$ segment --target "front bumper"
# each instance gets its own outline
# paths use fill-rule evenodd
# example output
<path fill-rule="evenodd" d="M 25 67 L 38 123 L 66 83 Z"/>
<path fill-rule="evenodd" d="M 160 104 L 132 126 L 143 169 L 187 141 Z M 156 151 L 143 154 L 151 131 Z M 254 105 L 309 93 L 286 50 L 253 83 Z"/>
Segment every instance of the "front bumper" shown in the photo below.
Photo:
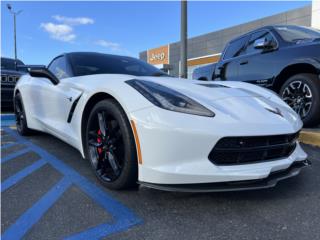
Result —
<path fill-rule="evenodd" d="M 185 192 L 217 192 L 238 191 L 253 190 L 270 188 L 276 186 L 279 181 L 290 178 L 296 176 L 300 173 L 301 169 L 307 166 L 311 166 L 311 161 L 306 160 L 299 162 L 294 162 L 288 169 L 275 172 L 271 173 L 268 177 L 263 179 L 242 181 L 228 182 L 214 183 L 192 184 L 156 184 L 141 182 L 139 184 L 146 187 L 164 191 Z"/>
<path fill-rule="evenodd" d="M 269 118 L 263 115 L 258 118 L 254 116 L 248 117 L 246 121 L 236 119 L 218 114 L 214 118 L 202 117 L 168 111 L 154 107 L 137 111 L 130 114 L 130 119 L 135 121 L 140 142 L 142 157 L 142 164 L 139 164 L 139 182 L 156 186 L 195 184 L 242 182 L 242 181 L 267 179 L 273 172 L 284 171 L 297 162 L 301 162 L 307 159 L 307 156 L 298 143 L 295 149 L 290 156 L 276 160 L 246 164 L 236 165 L 220 166 L 214 164 L 207 158 L 212 149 L 221 138 L 231 136 L 260 136 L 286 134 L 299 132 L 301 126 L 300 122 L 291 122 L 274 114 Z"/>

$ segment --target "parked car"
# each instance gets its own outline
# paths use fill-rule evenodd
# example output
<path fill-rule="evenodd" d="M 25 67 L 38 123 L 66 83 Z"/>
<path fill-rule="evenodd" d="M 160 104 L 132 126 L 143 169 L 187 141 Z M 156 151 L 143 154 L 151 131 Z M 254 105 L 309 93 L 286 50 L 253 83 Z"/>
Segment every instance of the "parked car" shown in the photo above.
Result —
<path fill-rule="evenodd" d="M 199 67 L 195 69 L 194 70 L 192 74 L 192 78 L 198 80 L 208 81 L 209 79 L 211 80 L 214 73 L 216 67 L 216 63 L 211 63 L 213 64 L 208 64 L 204 66 Z"/>
<path fill-rule="evenodd" d="M 18 70 L 17 66 L 22 65 L 24 65 L 22 61 L 20 60 L 15 61 L 15 59 L 13 59 L 1 57 L 1 109 L 9 110 L 13 109 L 13 93 L 16 83 L 21 76 L 22 75 L 26 73 L 24 70 Z"/>
<path fill-rule="evenodd" d="M 196 70 L 192 78 L 202 80 L 219 80 L 242 81 L 251 83 L 266 87 L 278 93 L 288 105 L 294 109 L 299 114 L 303 121 L 305 126 L 313 126 L 320 123 L 320 81 L 319 77 L 320 71 L 320 31 L 310 28 L 298 26 L 278 25 L 263 27 L 236 38 L 228 43 L 225 48 L 218 63 L 212 66 L 213 70 L 209 71 L 207 65 Z"/>
<path fill-rule="evenodd" d="M 140 60 L 129 57 L 95 53 L 76 52 L 61 55 L 53 59 L 49 66 L 31 66 L 29 74 L 21 78 L 15 88 L 15 109 L 17 130 L 21 135 L 30 134 L 32 129 L 50 133 L 76 148 L 91 164 L 93 171 L 104 186 L 114 189 L 120 189 L 139 184 L 153 188 L 175 191 L 213 191 L 240 190 L 273 187 L 280 180 L 297 175 L 304 166 L 308 165 L 307 156 L 297 140 L 302 123 L 298 115 L 274 93 L 254 85 L 240 82 L 225 82 L 205 83 L 201 81 L 189 81 L 169 76 L 155 67 Z"/>

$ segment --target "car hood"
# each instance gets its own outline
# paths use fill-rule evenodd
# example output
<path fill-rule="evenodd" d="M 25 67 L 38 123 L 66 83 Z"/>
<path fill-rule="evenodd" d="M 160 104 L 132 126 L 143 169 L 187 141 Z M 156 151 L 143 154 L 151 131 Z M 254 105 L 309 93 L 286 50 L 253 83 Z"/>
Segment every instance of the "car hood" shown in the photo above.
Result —
<path fill-rule="evenodd" d="M 205 81 L 191 80 L 179 78 L 161 76 L 159 77 L 126 75 L 120 74 L 98 74 L 96 75 L 90 75 L 71 78 L 61 80 L 62 82 L 66 82 L 77 85 L 80 88 L 86 89 L 89 88 L 95 88 L 95 86 L 105 86 L 109 89 L 109 86 L 116 86 L 124 84 L 128 80 L 134 79 L 148 81 L 163 85 L 179 92 L 189 97 L 202 101 L 214 101 L 232 97 L 248 97 L 261 96 L 262 93 L 269 96 L 273 94 L 272 93 L 259 87 L 245 83 L 241 83 L 221 81 Z M 91 84 L 87 85 L 89 81 Z"/>
<path fill-rule="evenodd" d="M 247 123 L 282 122 L 293 123 L 301 125 L 300 117 L 273 92 L 264 88 L 251 84 L 241 82 L 223 81 L 215 81 L 207 82 L 192 80 L 163 77 L 139 77 L 139 79 L 149 81 L 155 82 L 175 90 L 197 101 L 221 116 L 222 115 L 226 116 L 234 121 L 242 121 Z"/>
<path fill-rule="evenodd" d="M 224 99 L 228 98 L 243 97 L 258 97 L 262 95 L 257 92 L 249 89 L 247 89 L 247 84 L 229 84 L 229 82 L 215 81 L 208 82 L 193 80 L 181 79 L 177 78 L 165 77 L 140 77 L 136 79 L 154 82 L 170 88 L 175 90 L 189 97 L 202 101 L 215 101 Z M 271 95 L 271 92 L 267 95 Z"/>
<path fill-rule="evenodd" d="M 227 119 L 234 122 L 242 121 L 243 123 L 256 124 L 270 123 L 271 125 L 275 122 L 282 124 L 284 122 L 290 122 L 289 126 L 296 125 L 301 126 L 301 121 L 296 113 L 274 93 L 267 89 L 248 83 L 232 81 L 209 81 L 209 82 L 168 77 L 162 77 L 138 76 L 115 74 L 101 74 L 82 77 L 75 79 L 66 79 L 62 81 L 74 84 L 79 88 L 91 90 L 93 93 L 105 89 L 110 94 L 120 101 L 128 112 L 134 112 L 154 105 L 144 97 L 137 91 L 124 82 L 132 79 L 148 81 L 160 84 L 179 92 L 196 101 L 212 111 L 216 114 L 215 119 L 223 117 L 224 121 Z M 135 98 L 135 101 L 132 100 L 133 95 L 127 93 L 127 88 L 131 89 L 138 96 L 142 98 Z"/>

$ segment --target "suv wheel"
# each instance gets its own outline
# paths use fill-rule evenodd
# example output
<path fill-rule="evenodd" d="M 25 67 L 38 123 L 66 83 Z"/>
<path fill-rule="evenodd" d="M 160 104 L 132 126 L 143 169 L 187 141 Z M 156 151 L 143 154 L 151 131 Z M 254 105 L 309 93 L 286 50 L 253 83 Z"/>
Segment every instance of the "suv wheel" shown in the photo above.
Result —
<path fill-rule="evenodd" d="M 280 91 L 280 95 L 285 102 L 296 112 L 299 114 L 304 124 L 304 126 L 309 127 L 314 126 L 320 123 L 320 79 L 314 74 L 298 74 L 291 77 L 285 82 Z"/>

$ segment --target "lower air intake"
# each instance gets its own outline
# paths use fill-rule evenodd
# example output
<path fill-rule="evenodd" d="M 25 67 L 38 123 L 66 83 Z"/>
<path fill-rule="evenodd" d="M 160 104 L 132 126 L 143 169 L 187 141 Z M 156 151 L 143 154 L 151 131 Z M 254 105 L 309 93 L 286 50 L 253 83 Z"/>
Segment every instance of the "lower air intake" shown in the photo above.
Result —
<path fill-rule="evenodd" d="M 295 133 L 293 134 L 278 135 L 266 136 L 242 137 L 227 137 L 220 139 L 212 150 L 209 155 L 209 160 L 213 163 L 217 165 L 231 165 L 253 163 L 260 163 L 258 162 L 277 160 L 282 158 L 286 158 L 293 152 L 296 147 L 296 141 L 300 133 Z"/>

